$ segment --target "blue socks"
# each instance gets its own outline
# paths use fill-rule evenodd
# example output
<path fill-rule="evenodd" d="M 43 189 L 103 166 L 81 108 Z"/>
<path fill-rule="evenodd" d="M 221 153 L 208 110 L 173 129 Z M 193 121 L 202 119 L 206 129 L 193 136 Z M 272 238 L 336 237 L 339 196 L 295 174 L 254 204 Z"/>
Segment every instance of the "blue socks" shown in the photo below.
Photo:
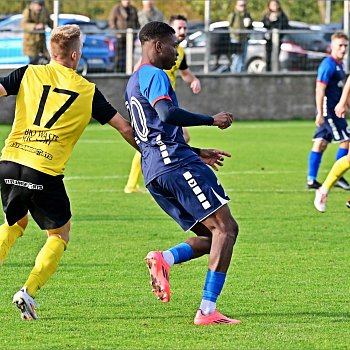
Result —
<path fill-rule="evenodd" d="M 168 264 L 170 266 L 191 260 L 193 258 L 194 254 L 192 247 L 187 243 L 181 243 L 164 252 L 163 250 L 162 254 L 164 258 Z"/>
<path fill-rule="evenodd" d="M 220 294 L 224 284 L 226 276 L 226 273 L 212 271 L 208 270 L 206 279 L 204 287 L 203 298 L 204 299 L 216 302 L 217 298 Z"/>
<path fill-rule="evenodd" d="M 226 273 L 212 271 L 208 270 L 204 288 L 202 301 L 200 307 L 201 310 L 204 315 L 210 314 L 214 312 L 216 308 L 216 301 L 221 292 L 222 289 L 225 282 L 226 277 Z"/>
<path fill-rule="evenodd" d="M 311 151 L 309 155 L 308 171 L 308 175 L 307 179 L 308 183 L 316 180 L 321 161 L 322 157 L 322 153 Z M 336 155 L 336 160 L 340 159 L 348 154 L 348 149 L 342 148 L 338 148 Z"/>
<path fill-rule="evenodd" d="M 214 312 L 216 308 L 216 301 L 222 290 L 226 277 L 226 273 L 219 272 L 208 270 L 204 287 L 203 295 L 202 300 L 200 307 L 201 311 L 205 316 Z M 187 243 L 182 243 L 173 247 L 168 250 L 162 252 L 163 257 L 168 264 L 170 266 L 184 262 L 190 260 L 194 257 L 194 253 L 192 247 Z"/>
<path fill-rule="evenodd" d="M 342 148 L 338 148 L 336 155 L 336 160 L 338 160 L 343 157 L 347 155 L 348 153 L 348 149 Z"/>
<path fill-rule="evenodd" d="M 308 170 L 308 174 L 307 181 L 310 182 L 315 181 L 317 177 L 318 172 L 320 165 L 322 157 L 322 153 L 311 151 L 309 155 Z"/>
<path fill-rule="evenodd" d="M 194 255 L 192 247 L 189 244 L 185 243 L 181 243 L 170 249 L 168 250 L 173 254 L 174 258 L 174 263 L 176 264 L 184 262 L 192 259 Z"/>

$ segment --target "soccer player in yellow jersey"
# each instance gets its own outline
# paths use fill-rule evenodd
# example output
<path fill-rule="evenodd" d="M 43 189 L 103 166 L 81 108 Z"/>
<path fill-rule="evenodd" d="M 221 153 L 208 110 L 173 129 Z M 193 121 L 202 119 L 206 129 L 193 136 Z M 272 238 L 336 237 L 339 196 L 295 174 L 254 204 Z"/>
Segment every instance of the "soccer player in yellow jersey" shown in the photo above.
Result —
<path fill-rule="evenodd" d="M 198 94 L 201 90 L 200 80 L 193 74 L 187 64 L 184 48 L 179 45 L 177 49 L 178 53 L 178 57 L 173 67 L 169 70 L 165 70 L 168 76 L 173 89 L 176 90 L 176 83 L 177 73 L 180 73 L 181 77 L 189 86 L 194 94 Z M 136 152 L 133 159 L 127 184 L 124 189 L 124 193 L 133 193 L 139 191 L 139 182 L 142 174 L 141 171 L 141 153 Z M 173 15 L 170 19 L 169 24 L 175 31 L 178 44 L 180 44 L 185 38 L 187 34 L 187 17 L 180 15 Z M 190 138 L 186 128 L 182 128 L 186 142 L 189 142 Z M 136 67 L 140 65 L 139 61 Z"/>
<path fill-rule="evenodd" d="M 326 201 L 330 190 L 348 169 L 350 169 L 350 149 L 348 149 L 348 153 L 344 156 L 335 162 L 326 179 L 320 188 L 316 191 L 315 195 L 314 204 L 316 209 L 321 212 L 325 212 L 326 208 Z M 335 107 L 335 113 L 338 118 L 345 118 L 345 114 L 348 106 L 350 95 L 350 78 L 348 78 L 345 85 L 340 99 L 338 103 Z M 350 200 L 349 198 L 346 204 L 349 209 L 350 207 Z"/>
<path fill-rule="evenodd" d="M 53 30 L 50 38 L 51 62 L 46 65 L 30 65 L 20 68 L 4 78 L 0 79 L 0 96 L 9 95 L 17 95 L 15 117 L 11 132 L 6 141 L 0 158 L 0 181 L 2 202 L 6 220 L 0 227 L 0 266 L 4 261 L 17 238 L 22 236 L 28 223 L 28 211 L 41 229 L 46 230 L 48 235 L 47 241 L 37 256 L 34 266 L 21 290 L 14 295 L 13 302 L 20 310 L 22 318 L 28 320 L 37 320 L 34 298 L 38 289 L 44 285 L 55 271 L 69 241 L 71 212 L 69 199 L 66 193 L 63 181 L 63 171 L 75 144 L 92 117 L 102 124 L 108 123 L 119 131 L 126 140 L 137 149 L 130 124 L 112 107 L 95 85 L 78 75 L 75 71 L 81 56 L 82 43 L 79 25 L 66 25 Z"/>

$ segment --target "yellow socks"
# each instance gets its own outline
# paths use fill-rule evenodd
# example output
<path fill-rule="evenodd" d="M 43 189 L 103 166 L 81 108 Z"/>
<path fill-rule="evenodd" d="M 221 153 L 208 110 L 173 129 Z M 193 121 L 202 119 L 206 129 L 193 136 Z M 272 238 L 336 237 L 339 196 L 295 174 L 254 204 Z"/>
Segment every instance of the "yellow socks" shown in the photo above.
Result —
<path fill-rule="evenodd" d="M 56 236 L 50 236 L 36 258 L 35 265 L 30 274 L 28 279 L 24 285 L 27 289 L 28 293 L 34 298 L 37 290 L 41 288 L 48 280 L 55 271 L 66 247 L 66 242 L 60 238 Z"/>
<path fill-rule="evenodd" d="M 142 174 L 141 167 L 141 154 L 140 152 L 136 152 L 133 158 L 130 172 L 127 184 L 124 191 L 127 193 L 134 192 L 138 189 L 138 184 L 140 180 Z"/>
<path fill-rule="evenodd" d="M 344 172 L 350 168 L 350 164 L 349 160 L 347 156 L 344 156 L 336 161 L 333 166 L 328 175 L 322 186 L 328 191 L 329 191 L 342 175 Z"/>
<path fill-rule="evenodd" d="M 0 226 L 0 267 L 8 255 L 10 250 L 17 238 L 21 237 L 24 233 L 24 229 L 20 226 L 17 223 L 11 226 L 10 227 L 6 221 L 4 224 Z"/>

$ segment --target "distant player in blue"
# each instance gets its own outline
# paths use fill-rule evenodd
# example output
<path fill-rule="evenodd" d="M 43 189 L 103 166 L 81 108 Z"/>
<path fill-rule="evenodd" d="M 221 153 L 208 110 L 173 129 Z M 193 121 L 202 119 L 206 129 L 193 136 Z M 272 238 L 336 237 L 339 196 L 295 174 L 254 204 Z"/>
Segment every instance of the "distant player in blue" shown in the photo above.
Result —
<path fill-rule="evenodd" d="M 223 287 L 238 233 L 238 226 L 231 214 L 228 205 L 229 199 L 213 172 L 205 163 L 217 170 L 217 165 L 221 166 L 224 156 L 230 156 L 227 152 L 216 150 L 191 148 L 185 141 L 182 132 L 182 127 L 201 125 L 216 126 L 222 129 L 228 128 L 233 120 L 232 113 L 222 112 L 212 116 L 191 113 L 179 108 L 175 93 L 166 74 L 162 69 L 169 69 L 173 66 L 177 56 L 177 44 L 175 32 L 168 24 L 160 22 L 150 22 L 141 29 L 139 36 L 142 47 L 142 59 L 140 68 L 129 79 L 125 93 L 126 103 L 131 119 L 136 141 L 142 155 L 141 163 L 146 186 L 149 191 L 161 208 L 169 215 L 186 231 L 191 230 L 197 235 L 165 251 L 150 251 L 146 258 L 149 269 L 154 294 L 163 302 L 170 301 L 169 270 L 172 265 L 184 262 L 209 253 L 208 271 L 204 287 L 203 298 L 194 320 L 194 324 L 234 324 L 240 321 L 231 319 L 219 313 L 216 308 L 216 301 Z"/>
<path fill-rule="evenodd" d="M 334 109 L 340 99 L 344 85 L 345 75 L 342 61 L 347 51 L 348 41 L 348 36 L 341 32 L 337 32 L 332 35 L 331 42 L 331 55 L 324 59 L 319 66 L 316 85 L 316 102 L 317 112 L 315 122 L 317 128 L 313 138 L 314 143 L 309 157 L 307 184 L 308 189 L 318 189 L 321 185 L 317 180 L 317 176 L 323 153 L 330 142 L 340 143 L 336 156 L 337 160 L 347 155 L 349 143 L 350 133 L 346 120 L 338 118 L 335 114 Z M 346 190 L 350 190 L 350 186 L 343 176 L 335 185 Z"/>

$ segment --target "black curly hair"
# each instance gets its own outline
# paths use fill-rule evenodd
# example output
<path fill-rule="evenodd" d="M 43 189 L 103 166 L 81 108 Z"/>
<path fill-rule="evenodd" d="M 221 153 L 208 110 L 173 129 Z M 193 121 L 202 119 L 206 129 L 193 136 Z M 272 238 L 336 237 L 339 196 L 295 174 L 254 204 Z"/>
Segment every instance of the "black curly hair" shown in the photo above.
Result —
<path fill-rule="evenodd" d="M 161 39 L 168 36 L 175 34 L 175 33 L 174 29 L 167 24 L 163 22 L 162 22 L 153 21 L 148 23 L 143 26 L 139 33 L 139 38 L 142 45 L 146 42 L 153 40 Z"/>

